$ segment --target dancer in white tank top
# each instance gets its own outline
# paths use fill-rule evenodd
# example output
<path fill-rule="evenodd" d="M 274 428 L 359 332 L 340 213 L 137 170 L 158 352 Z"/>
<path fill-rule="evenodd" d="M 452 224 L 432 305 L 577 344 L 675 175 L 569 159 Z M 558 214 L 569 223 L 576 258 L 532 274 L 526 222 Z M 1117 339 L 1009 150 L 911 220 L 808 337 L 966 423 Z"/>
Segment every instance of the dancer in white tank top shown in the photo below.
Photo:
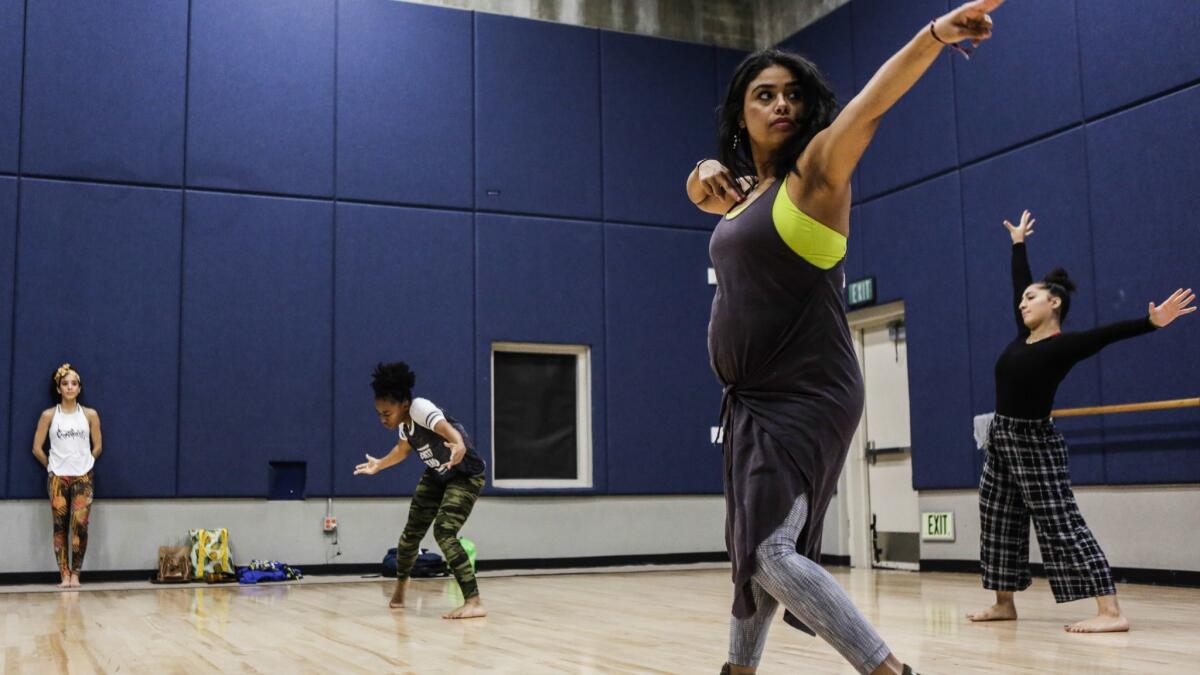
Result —
<path fill-rule="evenodd" d="M 102 450 L 102 441 L 99 417 L 95 410 L 83 406 L 78 400 L 81 389 L 80 375 L 68 364 L 64 364 L 54 372 L 52 390 L 59 403 L 43 412 L 39 420 L 33 445 L 33 454 L 47 469 L 49 490 L 53 517 L 53 538 L 54 550 L 62 580 L 60 588 L 80 587 L 79 574 L 87 547 L 90 510 L 93 499 L 93 467 Z M 50 443 L 49 455 L 44 451 L 47 438 Z"/>

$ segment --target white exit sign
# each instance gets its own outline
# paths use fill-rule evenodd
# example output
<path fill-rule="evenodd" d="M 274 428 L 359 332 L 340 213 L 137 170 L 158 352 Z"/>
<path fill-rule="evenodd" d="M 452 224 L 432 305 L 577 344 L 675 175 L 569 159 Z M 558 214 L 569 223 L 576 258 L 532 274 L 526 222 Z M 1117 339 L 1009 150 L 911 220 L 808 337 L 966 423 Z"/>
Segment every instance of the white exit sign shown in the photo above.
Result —
<path fill-rule="evenodd" d="M 851 282 L 846 286 L 847 304 L 850 309 L 852 309 L 874 304 L 876 300 L 876 296 L 875 281 L 874 277 L 866 277 L 866 278 Z"/>
<path fill-rule="evenodd" d="M 955 541 L 955 536 L 953 512 L 922 512 L 922 541 Z"/>

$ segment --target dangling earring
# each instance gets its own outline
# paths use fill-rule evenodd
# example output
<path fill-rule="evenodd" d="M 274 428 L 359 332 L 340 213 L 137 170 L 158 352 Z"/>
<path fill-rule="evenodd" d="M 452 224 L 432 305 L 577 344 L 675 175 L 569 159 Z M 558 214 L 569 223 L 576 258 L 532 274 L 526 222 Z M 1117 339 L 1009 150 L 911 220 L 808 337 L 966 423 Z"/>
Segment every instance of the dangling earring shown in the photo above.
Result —
<path fill-rule="evenodd" d="M 735 133 L 732 145 L 732 151 L 736 152 L 738 145 L 741 129 L 739 128 Z"/>

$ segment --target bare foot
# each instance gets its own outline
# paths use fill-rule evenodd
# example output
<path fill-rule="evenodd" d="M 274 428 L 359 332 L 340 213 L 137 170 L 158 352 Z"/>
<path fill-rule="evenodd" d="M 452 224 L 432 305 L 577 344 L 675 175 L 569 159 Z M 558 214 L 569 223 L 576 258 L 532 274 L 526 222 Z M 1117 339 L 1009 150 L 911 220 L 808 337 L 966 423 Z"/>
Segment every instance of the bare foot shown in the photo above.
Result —
<path fill-rule="evenodd" d="M 1001 604 L 997 603 L 984 610 L 967 614 L 967 618 L 973 622 L 1002 621 L 1014 620 L 1018 619 L 1015 605 L 1011 604 Z"/>
<path fill-rule="evenodd" d="M 404 608 L 404 603 L 405 593 L 407 585 L 407 580 L 397 581 L 395 589 L 389 603 L 389 608 Z"/>
<path fill-rule="evenodd" d="M 1101 614 L 1095 617 L 1065 627 L 1066 632 L 1079 633 L 1124 632 L 1129 630 L 1129 621 L 1122 615 L 1113 615 Z"/>
<path fill-rule="evenodd" d="M 487 611 L 482 605 L 479 596 L 477 595 L 465 601 L 463 605 L 449 613 L 443 615 L 443 619 L 462 619 L 483 617 L 487 616 Z"/>
<path fill-rule="evenodd" d="M 81 586 L 80 578 L 78 573 L 73 573 L 70 578 L 70 587 L 77 588 Z"/>
<path fill-rule="evenodd" d="M 62 589 L 71 588 L 71 580 L 69 575 L 63 575 L 60 583 L 55 587 Z"/>

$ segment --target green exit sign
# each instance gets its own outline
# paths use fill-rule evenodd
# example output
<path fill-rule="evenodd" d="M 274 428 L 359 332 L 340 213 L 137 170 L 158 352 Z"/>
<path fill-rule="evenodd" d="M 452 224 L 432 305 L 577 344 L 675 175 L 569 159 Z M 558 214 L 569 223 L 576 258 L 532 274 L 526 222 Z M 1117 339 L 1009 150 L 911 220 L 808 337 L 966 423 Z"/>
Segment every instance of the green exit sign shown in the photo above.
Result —
<path fill-rule="evenodd" d="M 923 512 L 921 516 L 922 522 L 922 541 L 955 541 L 953 512 Z"/>
<path fill-rule="evenodd" d="M 875 283 L 875 277 L 869 277 L 852 282 L 847 285 L 847 306 L 852 309 L 874 304 L 876 300 Z"/>

